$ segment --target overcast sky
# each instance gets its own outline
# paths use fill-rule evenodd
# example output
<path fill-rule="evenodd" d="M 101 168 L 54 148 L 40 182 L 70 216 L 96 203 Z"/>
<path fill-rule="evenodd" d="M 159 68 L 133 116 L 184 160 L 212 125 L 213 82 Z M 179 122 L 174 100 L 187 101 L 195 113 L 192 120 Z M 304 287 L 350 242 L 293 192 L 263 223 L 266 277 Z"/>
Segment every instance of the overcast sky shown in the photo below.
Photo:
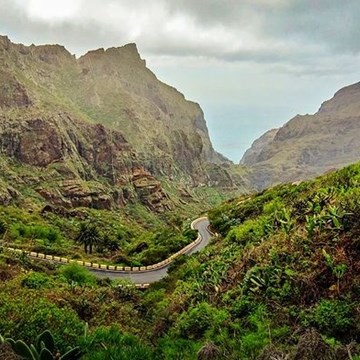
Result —
<path fill-rule="evenodd" d="M 0 0 L 0 33 L 9 36 L 12 41 L 27 44 L 59 43 L 78 56 L 91 49 L 102 47 L 120 46 L 130 42 L 136 42 L 142 58 L 146 59 L 148 67 L 163 81 L 175 87 L 189 99 L 198 102 L 204 110 L 213 143 L 217 150 L 237 162 L 254 139 L 270 128 L 281 126 L 295 115 L 316 112 L 321 103 L 343 86 L 360 81 L 360 0 L 354 0 L 16 0 Z"/>

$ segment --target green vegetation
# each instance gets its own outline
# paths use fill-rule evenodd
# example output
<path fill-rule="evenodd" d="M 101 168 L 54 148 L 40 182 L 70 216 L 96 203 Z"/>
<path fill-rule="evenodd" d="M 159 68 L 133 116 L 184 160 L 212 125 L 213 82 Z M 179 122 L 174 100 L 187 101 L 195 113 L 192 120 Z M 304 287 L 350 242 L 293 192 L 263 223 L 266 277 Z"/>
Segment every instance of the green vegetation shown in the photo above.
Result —
<path fill-rule="evenodd" d="M 84 250 L 87 255 L 88 251 L 89 248 L 89 254 L 92 254 L 92 250 L 94 246 L 98 246 L 101 242 L 102 240 L 99 231 L 95 225 L 82 223 L 81 222 L 78 236 L 76 238 L 76 242 L 84 246 Z"/>
<path fill-rule="evenodd" d="M 82 208 L 78 210 L 79 216 L 67 216 L 51 213 L 43 213 L 14 206 L 0 206 L 0 237 L 7 245 L 26 250 L 59 256 L 66 256 L 70 258 L 130 266 L 148 265 L 165 259 L 185 246 L 196 238 L 196 232 L 190 230 L 190 220 L 186 219 L 184 215 L 168 213 L 167 215 L 159 216 L 147 211 L 140 205 L 129 205 L 124 212 L 115 211 L 88 209 Z"/>
<path fill-rule="evenodd" d="M 360 277 L 357 269 L 359 260 L 358 244 L 359 232 L 359 197 L 360 165 L 355 165 L 299 185 L 281 185 L 251 196 L 237 198 L 209 211 L 208 215 L 214 231 L 220 234 L 197 258 L 186 259 L 174 267 L 169 279 L 153 286 L 157 292 L 164 290 L 166 295 L 162 299 L 152 303 L 155 308 L 155 327 L 164 329 L 164 338 L 176 343 L 180 340 L 190 342 L 194 346 L 190 356 L 183 351 L 183 358 L 198 358 L 208 351 L 216 358 L 245 359 L 295 358 L 300 359 L 337 359 L 346 358 L 347 348 L 354 359 L 359 352 L 357 342 L 359 338 L 359 291 Z M 304 348 L 311 349 L 307 353 Z"/>
<path fill-rule="evenodd" d="M 128 282 L 94 278 L 83 269 L 73 264 L 61 268 L 4 253 L 0 257 L 0 316 L 0 334 L 30 343 L 44 330 L 49 329 L 62 354 L 68 346 L 79 346 L 84 353 L 83 359 L 162 359 L 237 359 L 247 360 L 294 359 L 300 360 L 337 359 L 359 359 L 360 319 L 359 309 L 360 283 L 360 230 L 360 208 L 359 201 L 360 165 L 355 165 L 299 185 L 282 185 L 248 197 L 237 198 L 209 211 L 208 215 L 214 231 L 220 235 L 214 237 L 210 245 L 196 256 L 181 256 L 171 267 L 169 277 L 152 285 L 147 291 L 140 291 Z M 185 232 L 186 222 L 174 215 L 168 219 L 168 229 L 156 224 L 152 233 L 143 226 L 143 232 L 127 227 L 114 228 L 119 235 L 120 250 L 136 232 L 139 237 L 129 245 L 133 252 L 126 254 L 143 263 L 155 259 L 163 247 L 172 248 L 171 239 L 181 242 L 180 236 L 193 236 L 193 232 Z M 59 241 L 68 241 L 59 227 Z M 12 228 L 8 217 L 3 217 L 6 228 Z M 112 223 L 105 218 L 101 231 Z M 89 327 L 87 335 L 82 334 L 86 322 Z M 75 236 L 79 228 L 78 223 L 73 226 Z"/>

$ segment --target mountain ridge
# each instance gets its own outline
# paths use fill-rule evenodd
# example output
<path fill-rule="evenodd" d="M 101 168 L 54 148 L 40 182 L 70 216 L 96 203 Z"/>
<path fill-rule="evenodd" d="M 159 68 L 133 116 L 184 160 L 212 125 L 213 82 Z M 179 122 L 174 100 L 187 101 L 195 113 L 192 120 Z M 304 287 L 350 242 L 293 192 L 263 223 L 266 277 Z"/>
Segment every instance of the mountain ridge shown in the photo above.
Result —
<path fill-rule="evenodd" d="M 75 180 L 79 182 L 79 191 L 73 198 L 88 197 L 89 180 L 99 183 L 94 187 L 102 190 L 105 183 L 106 191 L 98 193 L 98 197 L 109 196 L 113 186 L 118 186 L 117 178 L 125 177 L 127 182 L 120 185 L 131 198 L 141 198 L 144 204 L 154 210 L 162 212 L 171 207 L 168 195 L 163 192 L 160 183 L 162 179 L 173 184 L 172 188 L 179 189 L 177 196 L 184 194 L 183 190 L 204 186 L 213 186 L 233 190 L 246 188 L 246 180 L 230 161 L 215 151 L 211 142 L 203 112 L 198 104 L 185 99 L 184 95 L 172 87 L 158 80 L 153 72 L 147 68 L 134 43 L 114 48 L 91 50 L 78 59 L 61 45 L 30 45 L 14 44 L 5 36 L 0 36 L 0 80 L 5 84 L 0 91 L 0 112 L 2 129 L 0 143 L 4 144 L 0 155 L 7 157 L 3 161 L 9 165 L 14 157 L 18 162 L 39 168 L 51 167 L 64 180 Z M 60 187 L 48 194 L 48 190 L 39 192 L 46 200 L 67 205 Z M 104 161 L 100 167 L 93 162 L 97 151 L 92 144 L 96 144 Z M 103 151 L 114 157 L 119 164 L 124 162 L 121 158 L 124 154 L 126 166 L 122 165 L 117 169 Z M 118 138 L 121 146 L 126 143 L 128 156 L 115 144 Z M 106 206 L 110 208 L 119 202 L 112 197 Z M 18 140 L 9 148 L 9 136 Z M 97 140 L 98 130 L 102 135 L 102 144 Z M 84 204 L 74 199 L 71 204 Z M 73 134 L 69 141 L 69 125 Z M 93 207 L 94 201 L 85 201 Z M 90 151 L 92 158 L 87 157 Z"/>
<path fill-rule="evenodd" d="M 264 142 L 263 136 L 255 141 L 252 148 L 258 144 L 255 157 L 245 157 L 241 160 L 242 164 L 249 166 L 251 173 L 251 180 L 259 190 L 283 182 L 290 182 L 308 179 L 329 171 L 340 168 L 360 160 L 360 143 L 357 139 L 360 135 L 360 83 L 356 83 L 338 90 L 331 99 L 323 102 L 317 112 L 312 115 L 297 115 L 280 127 L 273 138 Z"/>

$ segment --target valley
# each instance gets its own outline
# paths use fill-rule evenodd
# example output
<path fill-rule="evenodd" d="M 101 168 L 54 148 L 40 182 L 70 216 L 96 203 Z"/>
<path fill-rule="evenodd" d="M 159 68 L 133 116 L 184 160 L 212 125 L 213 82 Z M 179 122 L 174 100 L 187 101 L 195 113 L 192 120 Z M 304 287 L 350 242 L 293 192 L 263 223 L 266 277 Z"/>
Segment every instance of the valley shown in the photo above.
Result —
<path fill-rule="evenodd" d="M 360 165 L 354 165 L 298 185 L 285 184 L 245 197 L 236 198 L 209 211 L 210 224 L 219 235 L 212 238 L 208 246 L 197 255 L 178 257 L 169 268 L 167 277 L 154 283 L 144 291 L 121 279 L 96 278 L 85 269 L 75 264 L 58 265 L 32 259 L 20 253 L 15 255 L 6 251 L 2 252 L 0 296 L 1 306 L 0 328 L 26 341 L 33 341 L 34 335 L 48 328 L 52 333 L 61 352 L 65 345 L 77 346 L 86 351 L 85 358 L 121 353 L 124 359 L 196 358 L 210 351 L 213 358 L 247 359 L 286 356 L 296 359 L 345 358 L 349 352 L 356 360 L 358 328 L 358 228 L 358 182 L 360 175 Z M 85 321 L 91 330 L 86 336 L 82 335 Z M 8 318 L 18 319 L 14 322 L 6 322 Z M 68 329 L 64 335 L 64 321 Z M 39 319 L 46 320 L 39 326 Z"/>
<path fill-rule="evenodd" d="M 59 360 L 174 360 L 236 359 L 251 360 L 360 360 L 360 258 L 359 189 L 360 177 L 359 118 L 360 83 L 341 89 L 313 115 L 296 116 L 280 128 L 270 130 L 254 142 L 237 165 L 213 149 L 202 108 L 174 88 L 158 80 L 141 57 L 134 43 L 112 48 L 92 50 L 77 58 L 61 45 L 22 45 L 0 35 L 0 272 L 0 359 Z"/>

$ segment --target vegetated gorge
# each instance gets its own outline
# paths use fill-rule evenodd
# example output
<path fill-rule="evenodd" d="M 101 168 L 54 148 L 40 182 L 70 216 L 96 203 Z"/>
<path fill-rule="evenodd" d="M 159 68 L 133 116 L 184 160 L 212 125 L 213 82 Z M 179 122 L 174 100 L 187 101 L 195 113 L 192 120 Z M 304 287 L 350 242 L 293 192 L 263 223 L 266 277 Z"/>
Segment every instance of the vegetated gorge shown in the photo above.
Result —
<path fill-rule="evenodd" d="M 255 142 L 237 166 L 213 150 L 201 109 L 173 88 L 160 82 L 141 59 L 133 43 L 120 48 L 91 51 L 78 60 L 59 45 L 29 46 L 14 44 L 6 37 L 0 37 L 0 239 L 0 359 L 124 359 L 246 359 L 277 360 L 360 359 L 360 202 L 360 164 L 344 166 L 359 160 L 360 86 L 356 84 L 341 90 L 313 116 L 296 117 L 279 130 L 272 130 Z M 130 268 L 139 270 L 171 258 L 168 275 L 143 290 L 121 276 Z M 196 254 L 182 254 L 199 236 L 190 226 L 192 220 L 205 214 L 208 218 L 213 235 L 206 247 Z M 83 263 L 122 269 L 110 278 L 87 270 Z M 72 260 L 65 265 L 32 257 L 31 252 Z"/>

